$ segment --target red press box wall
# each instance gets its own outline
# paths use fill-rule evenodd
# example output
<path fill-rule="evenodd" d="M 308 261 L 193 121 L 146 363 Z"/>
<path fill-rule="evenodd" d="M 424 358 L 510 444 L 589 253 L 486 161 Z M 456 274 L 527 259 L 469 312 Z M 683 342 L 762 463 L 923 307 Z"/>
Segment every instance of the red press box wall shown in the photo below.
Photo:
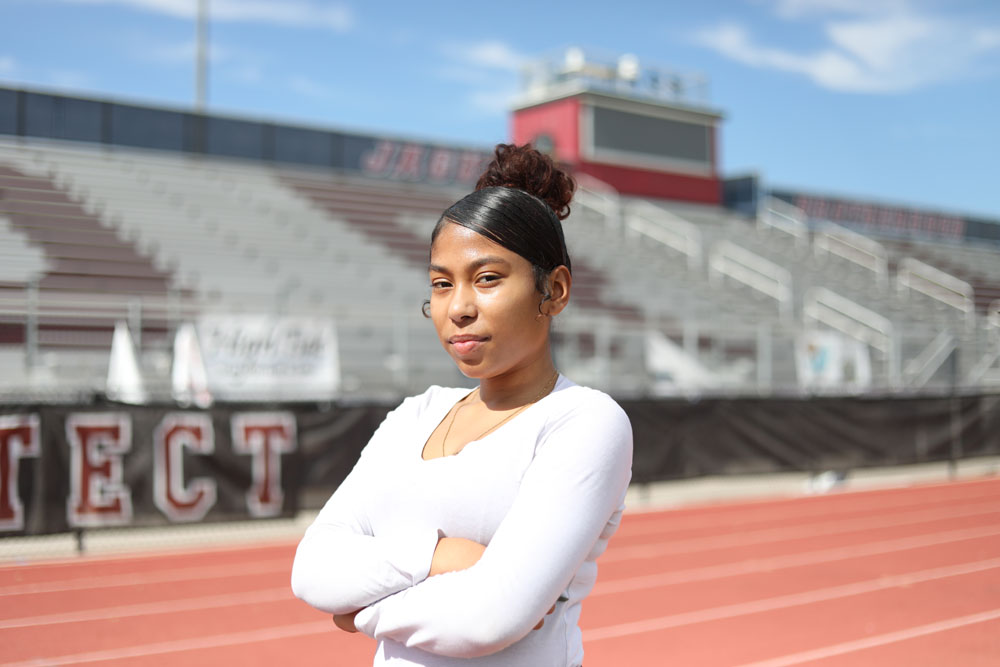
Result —
<path fill-rule="evenodd" d="M 553 141 L 555 154 L 558 159 L 571 165 L 578 171 L 610 184 L 623 194 L 714 204 L 721 204 L 721 183 L 715 173 L 717 142 L 715 128 L 711 132 L 713 173 L 710 177 L 697 176 L 588 161 L 582 158 L 580 148 L 580 122 L 581 102 L 579 98 L 567 98 L 515 111 L 512 117 L 512 136 L 515 143 L 520 144 L 536 140 L 540 135 L 546 135 Z"/>
<path fill-rule="evenodd" d="M 566 163 L 575 164 L 579 161 L 579 132 L 580 102 L 578 98 L 569 98 L 515 111 L 512 116 L 512 129 L 511 133 L 516 144 L 521 144 L 533 141 L 540 135 L 547 135 L 553 140 L 556 158 Z"/>

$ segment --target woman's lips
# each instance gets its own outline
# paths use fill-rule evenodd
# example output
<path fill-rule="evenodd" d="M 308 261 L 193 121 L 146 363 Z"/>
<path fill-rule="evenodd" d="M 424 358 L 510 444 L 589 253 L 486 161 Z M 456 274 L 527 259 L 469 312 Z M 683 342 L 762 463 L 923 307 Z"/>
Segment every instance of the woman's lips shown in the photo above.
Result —
<path fill-rule="evenodd" d="M 476 351 L 489 337 L 467 336 L 458 336 L 450 339 L 449 341 L 458 355 L 464 356 Z"/>

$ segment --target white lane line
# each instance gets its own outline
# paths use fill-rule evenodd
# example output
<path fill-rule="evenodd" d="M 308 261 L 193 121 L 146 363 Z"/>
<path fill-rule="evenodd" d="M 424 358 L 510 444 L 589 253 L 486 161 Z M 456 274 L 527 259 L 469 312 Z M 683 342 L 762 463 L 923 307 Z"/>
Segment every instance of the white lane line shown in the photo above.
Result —
<path fill-rule="evenodd" d="M 651 558 L 658 556 L 767 543 L 787 539 L 826 535 L 891 526 L 911 525 L 927 522 L 989 514 L 1000 514 L 995 502 L 979 504 L 960 511 L 917 512 L 903 517 L 880 517 L 852 522 L 848 519 L 837 525 L 825 524 L 787 528 L 773 528 L 734 535 L 676 541 L 660 545 L 650 545 L 612 549 L 601 557 L 601 564 L 623 560 Z M 171 569 L 148 573 L 136 573 L 128 575 L 111 575 L 15 585 L 0 588 L 0 597 L 16 595 L 37 594 L 124 587 L 130 586 L 268 574 L 291 570 L 291 557 L 236 565 L 221 565 Z"/>
<path fill-rule="evenodd" d="M 968 529 L 882 541 L 844 547 L 811 551 L 765 558 L 752 559 L 715 565 L 598 582 L 589 597 L 592 597 L 687 583 L 824 563 L 921 548 L 1000 535 L 1000 527 Z"/>
<path fill-rule="evenodd" d="M 688 612 L 683 612 L 661 617 L 603 627 L 585 631 L 584 638 L 588 642 L 652 632 L 676 627 L 713 621 L 836 599 L 952 577 L 965 575 L 1000 568 L 1000 557 L 966 564 L 936 568 L 900 575 L 890 576 L 824 588 Z"/>
<path fill-rule="evenodd" d="M 26 567 L 52 569 L 71 567 L 78 567 L 108 562 L 153 560 L 167 558 L 183 558 L 188 556 L 217 555 L 230 552 L 242 555 L 248 552 L 281 549 L 287 548 L 291 551 L 301 537 L 285 538 L 287 537 L 273 538 L 263 536 L 252 541 L 229 542 L 222 544 L 211 544 L 202 546 L 174 547 L 169 546 L 141 551 L 125 551 L 97 554 L 84 553 L 80 555 L 27 561 L 0 561 L 0 571 L 11 570 L 22 570 Z M 168 525 L 164 530 L 170 530 Z"/>
<path fill-rule="evenodd" d="M 959 617 L 902 630 L 798 653 L 746 664 L 739 667 L 785 667 L 866 649 L 946 631 L 966 626 L 1000 619 L 1000 608 L 988 611 Z"/>
<path fill-rule="evenodd" d="M 743 546 L 751 544 L 762 544 L 786 540 L 839 534 L 890 527 L 910 525 L 993 514 L 1000 514 L 1000 504 L 995 500 L 958 510 L 946 509 L 910 512 L 900 515 L 889 515 L 837 521 L 826 521 L 821 518 L 809 524 L 789 527 L 778 527 L 707 537 L 683 539 L 668 542 L 631 546 L 623 546 L 609 550 L 602 558 L 601 563 L 650 558 L 667 555 Z"/>
<path fill-rule="evenodd" d="M 290 575 L 292 558 L 284 558 L 261 561 L 257 563 L 242 563 L 234 565 L 223 565 L 169 569 L 153 572 L 102 576 L 15 585 L 0 588 L 0 597 L 19 595 L 50 593 L 122 587 L 162 583 L 249 576 L 285 571 Z"/>
<path fill-rule="evenodd" d="M 623 520 L 630 536 L 662 532 L 664 522 L 681 529 L 691 529 L 732 526 L 746 523 L 750 513 L 754 524 L 801 519 L 806 520 L 862 512 L 869 514 L 895 510 L 935 507 L 943 503 L 962 503 L 971 501 L 1000 500 L 1000 483 L 990 480 L 997 487 L 975 488 L 973 493 L 940 499 L 928 498 L 922 493 L 915 498 L 912 492 L 935 491 L 931 488 L 921 487 L 881 490 L 894 495 L 874 501 L 856 496 L 870 491 L 843 491 L 824 496 L 805 496 L 760 500 L 746 499 L 725 504 L 700 507 L 659 508 L 632 512 L 636 517 L 636 521 Z M 833 508 L 830 501 L 844 497 L 848 495 L 859 502 L 846 505 L 838 503 Z"/>
<path fill-rule="evenodd" d="M 294 600 L 290 586 L 256 591 L 199 597 L 92 609 L 82 611 L 24 617 L 0 621 L 0 630 L 47 625 L 75 623 L 102 620 L 190 611 L 272 602 Z"/>
<path fill-rule="evenodd" d="M 135 658 L 146 656 L 246 644 L 332 632 L 334 628 L 332 622 L 328 621 L 311 622 L 267 628 L 236 633 L 223 634 L 197 638 L 147 644 L 115 649 L 32 659 L 18 662 L 3 663 L 4 667 L 48 667 L 56 665 L 78 664 Z"/>

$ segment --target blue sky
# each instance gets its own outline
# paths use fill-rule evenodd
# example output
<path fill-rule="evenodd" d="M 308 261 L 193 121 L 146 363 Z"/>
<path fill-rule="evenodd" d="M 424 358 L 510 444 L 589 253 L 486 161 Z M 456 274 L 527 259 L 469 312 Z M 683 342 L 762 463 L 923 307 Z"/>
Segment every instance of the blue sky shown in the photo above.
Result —
<path fill-rule="evenodd" d="M 706 75 L 710 81 L 710 103 L 725 112 L 720 159 L 724 175 L 756 170 L 769 185 L 915 205 L 1000 219 L 1000 111 L 1000 3 L 996 0 L 768 0 L 520 2 L 505 3 L 293 0 L 212 0 L 210 108 L 218 112 L 485 146 L 508 138 L 508 102 L 518 89 L 520 64 L 577 44 L 612 54 L 633 53 L 643 62 Z M 0 82 L 178 107 L 191 106 L 194 96 L 195 0 L 0 0 Z"/>

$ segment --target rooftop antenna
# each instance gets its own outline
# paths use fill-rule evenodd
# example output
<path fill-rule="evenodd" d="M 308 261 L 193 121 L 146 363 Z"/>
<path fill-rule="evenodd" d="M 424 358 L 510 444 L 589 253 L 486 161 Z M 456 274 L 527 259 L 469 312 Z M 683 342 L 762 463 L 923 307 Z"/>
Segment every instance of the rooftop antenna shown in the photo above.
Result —
<path fill-rule="evenodd" d="M 204 113 L 207 105 L 208 49 L 208 30 L 209 0 L 198 0 L 198 9 L 196 34 L 196 76 L 195 107 L 197 112 Z"/>

